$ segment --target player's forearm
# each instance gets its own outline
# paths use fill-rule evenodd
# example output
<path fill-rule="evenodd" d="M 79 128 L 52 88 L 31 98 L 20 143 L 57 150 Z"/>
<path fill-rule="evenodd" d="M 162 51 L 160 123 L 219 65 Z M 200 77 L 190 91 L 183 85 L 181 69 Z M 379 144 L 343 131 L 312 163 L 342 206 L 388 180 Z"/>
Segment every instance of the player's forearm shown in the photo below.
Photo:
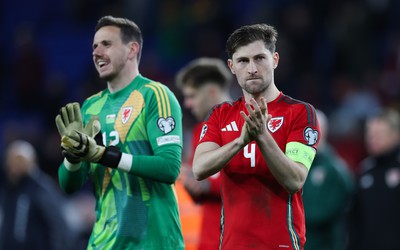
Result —
<path fill-rule="evenodd" d="M 132 166 L 129 173 L 143 177 L 170 184 L 174 183 L 179 175 L 181 162 L 181 152 L 179 149 L 175 149 L 171 148 L 171 149 L 162 152 L 155 155 L 137 155 L 133 156 Z"/>
<path fill-rule="evenodd" d="M 196 150 L 195 155 L 193 161 L 193 171 L 194 177 L 198 180 L 202 180 L 220 171 L 245 145 L 239 138 L 221 147 L 215 143 L 211 142 L 206 142 L 199 144 Z"/>
<path fill-rule="evenodd" d="M 308 172 L 306 167 L 300 163 L 295 162 L 285 155 L 283 151 L 279 147 L 273 139 L 271 135 L 270 137 L 265 137 L 257 140 L 258 145 L 269 168 L 271 172 L 279 183 L 291 194 L 295 193 L 300 190 L 303 186 L 305 182 Z"/>
<path fill-rule="evenodd" d="M 79 163 L 79 167 L 73 171 L 67 169 L 66 164 L 62 163 L 58 171 L 58 176 L 60 188 L 66 193 L 69 194 L 77 191 L 86 183 L 87 179 L 86 171 L 85 171 L 83 167 L 80 166 L 83 163 Z"/>

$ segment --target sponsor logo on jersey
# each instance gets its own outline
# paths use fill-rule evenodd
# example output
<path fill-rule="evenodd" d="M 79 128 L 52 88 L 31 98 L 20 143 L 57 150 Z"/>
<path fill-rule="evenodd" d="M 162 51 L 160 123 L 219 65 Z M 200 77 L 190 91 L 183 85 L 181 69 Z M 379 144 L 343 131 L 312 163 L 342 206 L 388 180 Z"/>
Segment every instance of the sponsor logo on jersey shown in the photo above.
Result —
<path fill-rule="evenodd" d="M 273 117 L 275 118 L 271 118 L 267 125 L 268 128 L 270 132 L 274 133 L 275 132 L 283 125 L 284 119 L 283 117 Z"/>
<path fill-rule="evenodd" d="M 180 137 L 177 135 L 165 135 L 157 138 L 157 145 L 159 146 L 167 144 L 180 144 L 181 142 Z"/>
<path fill-rule="evenodd" d="M 131 106 L 127 106 L 129 107 L 124 107 L 122 110 L 121 120 L 124 125 L 129 119 L 132 113 L 133 107 Z"/>
<path fill-rule="evenodd" d="M 116 115 L 114 114 L 108 114 L 106 117 L 106 123 L 109 124 L 115 123 L 116 117 Z"/>
<path fill-rule="evenodd" d="M 169 117 L 165 118 L 164 117 L 160 117 L 157 121 L 157 125 L 160 130 L 166 134 L 167 134 L 174 130 L 175 126 L 175 121 L 173 117 Z"/>
<path fill-rule="evenodd" d="M 227 125 L 223 128 L 222 127 L 221 131 L 239 131 L 237 125 L 235 121 L 232 121 L 231 123 Z"/>
<path fill-rule="evenodd" d="M 204 136 L 206 133 L 208 128 L 207 124 L 204 124 L 201 131 L 200 135 L 200 139 L 198 140 L 201 140 Z"/>
<path fill-rule="evenodd" d="M 318 131 L 313 129 L 310 127 L 306 127 L 304 131 L 304 139 L 306 140 L 308 145 L 312 146 L 316 144 L 318 140 L 318 135 L 319 137 Z"/>

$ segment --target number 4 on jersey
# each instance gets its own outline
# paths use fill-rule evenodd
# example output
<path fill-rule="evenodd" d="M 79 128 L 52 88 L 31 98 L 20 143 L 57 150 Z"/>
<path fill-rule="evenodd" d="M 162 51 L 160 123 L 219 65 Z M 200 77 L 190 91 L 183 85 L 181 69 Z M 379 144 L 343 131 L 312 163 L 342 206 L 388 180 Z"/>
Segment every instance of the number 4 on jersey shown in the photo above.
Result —
<path fill-rule="evenodd" d="M 249 144 L 245 146 L 243 151 L 244 153 L 244 157 L 248 159 L 250 159 L 250 165 L 251 167 L 255 167 L 255 152 L 256 146 L 253 142 L 252 144 Z M 250 145 L 250 147 L 248 146 Z M 250 152 L 249 150 L 250 149 Z"/>

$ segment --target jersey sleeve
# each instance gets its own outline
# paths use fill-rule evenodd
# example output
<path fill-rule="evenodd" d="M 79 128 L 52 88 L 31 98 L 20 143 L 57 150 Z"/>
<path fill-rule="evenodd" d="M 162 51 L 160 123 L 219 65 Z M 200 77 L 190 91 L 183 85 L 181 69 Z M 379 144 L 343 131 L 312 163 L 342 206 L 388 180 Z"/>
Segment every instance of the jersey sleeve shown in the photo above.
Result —
<path fill-rule="evenodd" d="M 320 134 L 319 125 L 314 107 L 312 105 L 305 103 L 307 104 L 299 104 L 296 108 L 298 109 L 293 112 L 295 114 L 292 119 L 292 125 L 289 132 L 286 147 L 285 154 L 294 161 L 304 164 L 309 170 L 314 159 L 319 141 Z"/>
<path fill-rule="evenodd" d="M 211 176 L 205 180 L 208 181 L 210 189 L 209 189 L 208 193 L 203 196 L 206 196 L 201 198 L 209 198 L 213 199 L 216 198 L 220 198 L 220 190 L 221 186 L 220 173 L 217 173 L 212 176 Z M 198 123 L 194 128 L 192 134 L 192 153 L 191 162 L 193 162 L 193 159 L 194 153 L 199 142 L 199 139 L 201 134 L 202 128 L 205 123 Z"/>
<path fill-rule="evenodd" d="M 152 178 L 164 182 L 173 183 L 179 175 L 181 162 L 182 150 L 182 112 L 179 103 L 174 95 L 166 86 L 159 84 L 151 84 L 149 87 L 153 93 L 146 103 L 146 124 L 149 142 L 155 155 L 135 155 L 133 158 L 133 163 L 131 172 L 142 176 Z"/>
<path fill-rule="evenodd" d="M 58 176 L 60 188 L 66 193 L 69 194 L 77 191 L 87 182 L 88 178 L 88 164 L 81 162 L 81 166 L 78 170 L 74 171 L 70 171 L 66 168 L 64 163 L 61 164 L 58 171 Z"/>
<path fill-rule="evenodd" d="M 319 126 L 315 110 L 313 106 L 309 104 L 299 104 L 297 107 L 297 111 L 294 112 L 298 114 L 293 117 L 291 129 L 289 132 L 288 142 L 297 142 L 313 147 L 316 151 L 319 140 L 320 133 Z"/>
<path fill-rule="evenodd" d="M 213 108 L 212 112 L 208 118 L 203 124 L 200 134 L 200 136 L 198 144 L 200 144 L 204 142 L 212 142 L 216 143 L 221 146 L 222 146 L 222 142 L 221 135 L 219 127 L 219 118 L 220 110 L 217 108 Z"/>

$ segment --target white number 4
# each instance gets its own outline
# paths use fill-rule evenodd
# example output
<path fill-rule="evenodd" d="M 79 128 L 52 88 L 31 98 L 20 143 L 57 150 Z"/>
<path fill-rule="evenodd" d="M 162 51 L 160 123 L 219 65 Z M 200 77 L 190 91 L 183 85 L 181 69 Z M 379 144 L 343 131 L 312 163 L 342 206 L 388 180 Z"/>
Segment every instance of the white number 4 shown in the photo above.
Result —
<path fill-rule="evenodd" d="M 248 144 L 244 148 L 244 157 L 250 159 L 251 167 L 255 167 L 255 146 L 257 145 L 253 144 Z M 249 149 L 249 145 L 250 145 L 250 152 Z"/>

